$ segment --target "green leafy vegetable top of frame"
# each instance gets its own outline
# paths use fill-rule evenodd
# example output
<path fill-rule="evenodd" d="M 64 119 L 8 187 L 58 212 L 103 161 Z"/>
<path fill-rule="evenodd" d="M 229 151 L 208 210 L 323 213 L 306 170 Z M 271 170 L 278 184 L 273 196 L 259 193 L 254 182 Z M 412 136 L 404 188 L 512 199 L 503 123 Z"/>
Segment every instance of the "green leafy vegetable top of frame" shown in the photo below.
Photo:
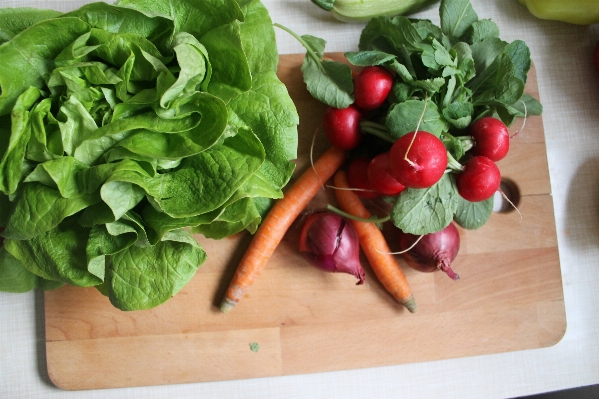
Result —
<path fill-rule="evenodd" d="M 27 282 L 18 288 L 41 286 L 40 280 L 97 287 L 121 310 L 154 307 L 173 296 L 193 275 L 206 256 L 189 231 L 219 239 L 246 229 L 254 232 L 272 199 L 282 197 L 282 188 L 291 177 L 296 156 L 298 116 L 294 104 L 276 74 L 278 56 L 271 18 L 260 0 L 121 0 L 114 4 L 92 3 L 66 14 L 29 8 L 0 9 L 0 153 L 0 225 L 5 226 L 0 271 L 0 289 L 10 291 L 17 275 Z"/>

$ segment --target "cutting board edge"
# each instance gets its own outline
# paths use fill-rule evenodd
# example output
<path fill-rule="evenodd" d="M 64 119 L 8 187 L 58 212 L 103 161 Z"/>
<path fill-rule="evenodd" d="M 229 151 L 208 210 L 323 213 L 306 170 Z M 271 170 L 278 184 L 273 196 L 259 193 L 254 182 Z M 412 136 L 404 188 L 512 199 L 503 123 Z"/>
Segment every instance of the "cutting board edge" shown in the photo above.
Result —
<path fill-rule="evenodd" d="M 526 347 L 496 351 L 466 354 L 459 356 L 453 356 L 425 359 L 414 361 L 396 361 L 357 367 L 343 367 L 337 366 L 319 371 L 309 370 L 290 372 L 284 372 L 284 363 L 280 372 L 267 375 L 251 375 L 241 376 L 229 375 L 228 377 L 215 379 L 191 378 L 168 382 L 157 382 L 154 374 L 146 380 L 141 380 L 132 385 L 123 383 L 117 384 L 89 385 L 72 378 L 72 374 L 61 372 L 61 368 L 56 368 L 49 355 L 46 360 L 47 371 L 49 379 L 57 388 L 67 391 L 76 391 L 151 386 L 162 386 L 174 384 L 201 383 L 224 381 L 244 380 L 307 375 L 315 373 L 327 373 L 356 370 L 364 370 L 376 368 L 442 361 L 450 359 L 463 359 L 473 357 L 533 350 L 544 350 L 556 345 L 564 338 L 567 328 L 567 320 L 565 316 L 565 304 L 564 299 L 546 302 L 562 313 L 564 317 L 560 317 L 563 327 L 562 331 L 556 331 L 551 340 L 546 340 L 537 347 Z M 50 346 L 64 341 L 46 341 L 46 353 Z M 110 337 L 102 340 L 122 342 L 121 337 Z M 89 339 L 69 340 L 70 345 L 85 341 Z M 129 344 L 123 343 L 125 347 Z"/>

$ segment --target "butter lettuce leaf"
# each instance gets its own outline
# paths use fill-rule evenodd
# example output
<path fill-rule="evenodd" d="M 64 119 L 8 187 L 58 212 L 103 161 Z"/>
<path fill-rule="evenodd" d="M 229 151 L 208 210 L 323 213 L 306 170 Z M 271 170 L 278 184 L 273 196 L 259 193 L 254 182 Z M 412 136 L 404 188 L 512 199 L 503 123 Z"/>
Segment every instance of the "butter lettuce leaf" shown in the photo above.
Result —
<path fill-rule="evenodd" d="M 198 268 L 206 259 L 206 253 L 192 236 L 181 230 L 170 233 L 155 245 L 147 247 L 133 246 L 110 257 L 106 283 L 108 287 L 108 296 L 112 304 L 116 307 L 123 310 L 133 310 L 148 309 L 159 305 L 165 302 L 181 290 L 195 274 Z"/>
<path fill-rule="evenodd" d="M 47 19 L 54 18 L 62 14 L 61 12 L 52 10 L 40 10 L 29 7 L 20 7 L 16 8 L 10 8 L 0 9 L 0 44 L 11 40 L 15 35 L 28 28 L 32 25 L 36 23 Z"/>
<path fill-rule="evenodd" d="M 27 240 L 18 240 L 8 239 L 4 241 L 4 246 L 9 253 L 21 262 L 26 270 L 45 279 L 85 287 L 90 287 L 102 283 L 100 279 L 88 271 L 85 249 L 90 230 L 77 224 L 75 218 L 67 218 L 58 227 L 45 232 Z"/>

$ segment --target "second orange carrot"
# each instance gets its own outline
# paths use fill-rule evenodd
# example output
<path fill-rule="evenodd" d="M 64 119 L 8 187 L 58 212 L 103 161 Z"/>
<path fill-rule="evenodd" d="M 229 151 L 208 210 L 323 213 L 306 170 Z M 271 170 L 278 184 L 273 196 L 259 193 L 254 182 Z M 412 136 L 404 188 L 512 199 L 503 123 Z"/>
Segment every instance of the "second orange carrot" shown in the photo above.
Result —
<path fill-rule="evenodd" d="M 407 279 L 391 251 L 381 230 L 373 223 L 350 219 L 358 234 L 360 245 L 378 279 L 389 293 L 412 313 L 416 311 L 417 306 L 410 286 Z M 355 192 L 350 189 L 346 172 L 341 170 L 336 172 L 334 178 L 335 194 L 339 207 L 345 212 L 361 219 L 368 219 L 371 215 Z"/>

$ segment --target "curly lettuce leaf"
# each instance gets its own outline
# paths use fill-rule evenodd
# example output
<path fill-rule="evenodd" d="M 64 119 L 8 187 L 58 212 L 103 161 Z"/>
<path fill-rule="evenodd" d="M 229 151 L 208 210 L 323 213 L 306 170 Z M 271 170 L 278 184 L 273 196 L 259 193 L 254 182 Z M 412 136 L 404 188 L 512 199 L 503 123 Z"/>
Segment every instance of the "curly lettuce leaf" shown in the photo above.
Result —
<path fill-rule="evenodd" d="M 39 9 L 28 7 L 21 7 L 17 8 L 10 8 L 0 9 L 0 44 L 11 40 L 14 36 L 38 22 L 48 19 L 54 18 L 62 14 L 61 12 L 52 10 Z"/>
<path fill-rule="evenodd" d="M 5 227 L 6 256 L 0 260 L 0 279 L 11 285 L 21 278 L 20 290 L 68 284 L 97 287 L 118 308 L 127 310 L 152 308 L 169 299 L 186 284 L 207 256 L 187 230 L 219 239 L 243 230 L 254 232 L 273 199 L 278 198 L 293 173 L 297 147 L 297 111 L 284 85 L 276 75 L 278 57 L 272 20 L 259 0 L 173 0 L 122 0 L 114 4 L 92 3 L 65 14 L 39 14 L 39 23 L 31 24 L 24 19 L 0 47 L 4 62 L 0 67 L 0 221 Z M 3 18 L 0 11 L 0 35 Z"/>
<path fill-rule="evenodd" d="M 102 282 L 99 278 L 88 271 L 86 265 L 87 265 L 85 249 L 89 233 L 89 229 L 78 225 L 74 218 L 68 218 L 57 228 L 49 230 L 30 239 L 24 240 L 5 239 L 4 244 L 5 249 L 20 262 L 26 270 L 47 280 L 57 281 L 83 287 L 89 287 L 97 285 Z"/>
<path fill-rule="evenodd" d="M 58 288 L 65 283 L 45 279 L 29 271 L 23 267 L 22 263 L 9 253 L 4 247 L 0 247 L 0 291 L 16 293 L 21 293 L 29 291 L 36 288 L 40 288 L 46 290 L 50 290 Z"/>
<path fill-rule="evenodd" d="M 2 90 L 0 96 L 0 116 L 10 114 L 19 96 L 26 90 L 31 87 L 43 88 L 45 85 L 44 76 L 51 73 L 54 68 L 54 60 L 62 50 L 80 36 L 90 30 L 90 26 L 77 18 L 53 18 L 41 22 L 19 33 L 11 40 L 0 46 L 0 57 L 3 61 L 0 65 L 0 86 Z"/>
<path fill-rule="evenodd" d="M 206 259 L 206 253 L 192 236 L 181 230 L 168 234 L 164 239 L 155 245 L 146 247 L 138 246 L 132 246 L 111 256 L 106 278 L 107 295 L 114 306 L 122 310 L 140 310 L 152 308 L 165 302 L 181 290 L 195 274 L 198 268 Z"/>

